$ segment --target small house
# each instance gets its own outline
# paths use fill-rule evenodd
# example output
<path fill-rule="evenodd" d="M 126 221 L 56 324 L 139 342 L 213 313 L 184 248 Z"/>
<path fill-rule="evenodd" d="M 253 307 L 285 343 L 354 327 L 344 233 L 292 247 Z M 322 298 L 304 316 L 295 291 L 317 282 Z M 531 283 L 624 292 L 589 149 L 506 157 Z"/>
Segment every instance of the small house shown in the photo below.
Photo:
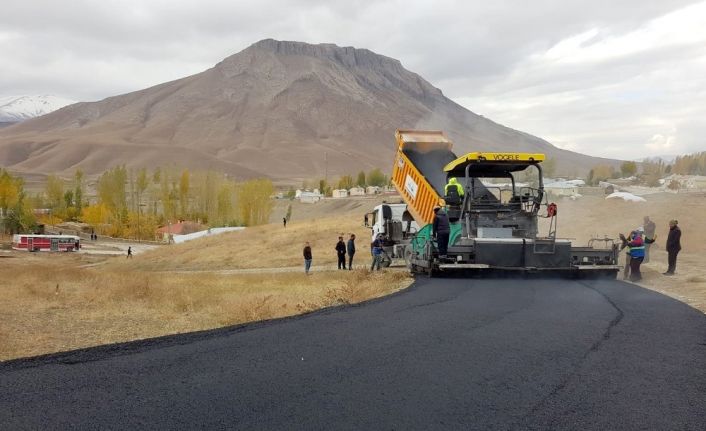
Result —
<path fill-rule="evenodd" d="M 361 187 L 355 186 L 357 187 L 352 187 L 349 191 L 349 195 L 352 196 L 361 196 L 365 195 L 365 189 Z"/>
<path fill-rule="evenodd" d="M 334 189 L 332 192 L 332 197 L 335 198 L 344 198 L 348 197 L 348 191 L 345 189 Z"/>
<path fill-rule="evenodd" d="M 299 198 L 300 202 L 303 203 L 315 203 L 319 202 L 322 198 L 322 195 L 318 193 L 310 192 L 301 192 L 298 198 Z"/>

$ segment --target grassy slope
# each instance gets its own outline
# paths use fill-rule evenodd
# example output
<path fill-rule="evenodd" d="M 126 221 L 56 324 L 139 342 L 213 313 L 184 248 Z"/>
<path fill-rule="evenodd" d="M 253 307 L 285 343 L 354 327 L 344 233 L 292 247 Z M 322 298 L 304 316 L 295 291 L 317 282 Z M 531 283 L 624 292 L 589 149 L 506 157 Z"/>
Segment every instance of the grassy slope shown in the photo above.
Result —
<path fill-rule="evenodd" d="M 358 302 L 388 294 L 408 285 L 411 280 L 405 271 L 386 271 L 371 273 L 363 269 L 352 271 L 316 271 L 309 277 L 298 269 L 292 273 L 225 274 L 221 273 L 169 271 L 298 266 L 302 264 L 301 250 L 305 241 L 312 242 L 315 265 L 336 265 L 334 246 L 340 233 L 355 233 L 359 238 L 358 268 L 369 265 L 369 230 L 361 226 L 363 210 L 344 208 L 349 214 L 329 217 L 292 222 L 285 230 L 279 223 L 161 248 L 137 256 L 129 261 L 122 256 L 109 258 L 106 264 L 85 268 L 82 264 L 95 262 L 95 258 L 80 254 L 45 254 L 15 253 L 0 266 L 0 279 L 7 281 L 0 289 L 3 299 L 0 303 L 0 360 L 110 343 L 211 328 L 296 314 L 336 304 Z"/>
<path fill-rule="evenodd" d="M 142 270 L 201 270 L 288 267 L 303 265 L 302 249 L 306 240 L 311 243 L 314 260 L 313 265 L 336 265 L 336 254 L 334 247 L 340 234 L 346 241 L 351 233 L 355 233 L 358 252 L 355 259 L 360 265 L 369 263 L 370 230 L 362 226 L 362 214 L 353 213 L 345 215 L 290 222 L 285 230 L 281 223 L 248 228 L 243 231 L 224 234 L 186 243 L 164 247 L 144 253 L 131 260 L 116 258 L 109 263 L 111 267 L 125 269 L 130 267 Z"/>

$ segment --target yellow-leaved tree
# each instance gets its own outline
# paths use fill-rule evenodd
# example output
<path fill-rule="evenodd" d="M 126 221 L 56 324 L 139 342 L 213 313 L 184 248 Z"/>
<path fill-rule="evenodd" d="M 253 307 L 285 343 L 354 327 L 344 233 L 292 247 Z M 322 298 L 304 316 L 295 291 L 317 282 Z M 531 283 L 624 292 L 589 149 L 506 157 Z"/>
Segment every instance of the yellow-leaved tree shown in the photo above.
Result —
<path fill-rule="evenodd" d="M 251 226 L 268 223 L 273 207 L 272 195 L 274 194 L 274 187 L 271 181 L 267 179 L 256 179 L 241 183 L 236 186 L 236 206 L 240 221 L 244 225 Z"/>
<path fill-rule="evenodd" d="M 90 205 L 83 208 L 81 213 L 83 222 L 87 223 L 97 232 L 101 234 L 108 234 L 111 229 L 108 224 L 111 218 L 111 212 L 106 205 L 102 203 L 99 203 L 94 205 Z"/>

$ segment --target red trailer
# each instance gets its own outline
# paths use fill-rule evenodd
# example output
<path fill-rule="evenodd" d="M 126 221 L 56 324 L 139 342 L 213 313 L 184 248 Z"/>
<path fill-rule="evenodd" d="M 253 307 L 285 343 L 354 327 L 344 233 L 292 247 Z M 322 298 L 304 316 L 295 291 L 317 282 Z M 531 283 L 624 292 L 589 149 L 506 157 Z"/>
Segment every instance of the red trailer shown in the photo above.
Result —
<path fill-rule="evenodd" d="M 72 235 L 31 234 L 14 234 L 12 242 L 12 248 L 16 250 L 37 251 L 78 251 L 80 247 L 80 237 Z"/>

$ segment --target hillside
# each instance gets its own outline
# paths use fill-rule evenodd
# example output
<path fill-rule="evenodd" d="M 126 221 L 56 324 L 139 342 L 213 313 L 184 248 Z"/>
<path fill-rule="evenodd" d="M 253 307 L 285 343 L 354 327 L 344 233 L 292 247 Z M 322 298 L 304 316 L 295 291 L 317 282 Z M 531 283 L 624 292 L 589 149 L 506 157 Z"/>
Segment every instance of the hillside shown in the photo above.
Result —
<path fill-rule="evenodd" d="M 96 102 L 74 104 L 47 115 L 0 130 L 0 164 L 20 172 L 69 172 L 78 167 L 89 173 L 98 173 L 119 163 L 134 167 L 174 164 L 199 169 L 211 168 L 241 178 L 265 176 L 284 182 L 323 176 L 326 171 L 332 176 L 378 167 L 388 171 L 394 149 L 394 129 L 399 128 L 444 129 L 454 142 L 457 154 L 473 150 L 520 150 L 547 153 L 568 171 L 581 173 L 602 160 L 556 148 L 542 139 L 499 125 L 456 104 L 420 76 L 405 69 L 399 61 L 365 50 L 326 44 L 312 45 L 304 43 L 263 40 L 201 73 L 146 89 Z"/>

